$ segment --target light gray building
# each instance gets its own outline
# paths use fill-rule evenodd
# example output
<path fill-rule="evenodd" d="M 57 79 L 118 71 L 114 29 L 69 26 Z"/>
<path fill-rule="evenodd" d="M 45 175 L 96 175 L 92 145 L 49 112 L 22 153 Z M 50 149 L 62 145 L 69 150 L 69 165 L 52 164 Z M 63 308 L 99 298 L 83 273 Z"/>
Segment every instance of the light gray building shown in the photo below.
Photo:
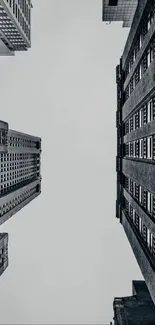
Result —
<path fill-rule="evenodd" d="M 32 6 L 31 4 L 31 0 L 0 0 L 0 55 L 14 55 L 14 51 L 24 51 L 31 47 L 31 10 Z"/>
<path fill-rule="evenodd" d="M 0 121 L 0 178 L 1 176 L 0 185 L 0 225 L 3 223 L 27 204 L 35 198 L 41 193 L 41 186 L 40 165 L 41 143 L 41 139 L 30 135 L 11 130 L 6 122 Z"/>
<path fill-rule="evenodd" d="M 123 23 L 123 27 L 130 27 L 132 23 L 135 12 L 137 6 L 138 0 L 102 0 L 102 20 L 105 21 L 111 22 L 112 21 L 122 21 Z"/>
<path fill-rule="evenodd" d="M 8 234 L 6 233 L 0 233 L 0 275 L 2 275 L 5 270 L 8 266 Z"/>

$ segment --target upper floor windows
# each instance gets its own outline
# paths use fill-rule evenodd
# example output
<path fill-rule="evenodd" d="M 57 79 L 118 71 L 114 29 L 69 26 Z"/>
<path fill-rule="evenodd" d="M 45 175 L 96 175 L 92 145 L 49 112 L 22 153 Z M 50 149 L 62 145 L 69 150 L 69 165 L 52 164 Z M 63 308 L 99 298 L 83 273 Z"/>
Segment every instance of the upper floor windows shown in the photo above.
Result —
<path fill-rule="evenodd" d="M 155 41 L 155 39 L 153 39 L 150 44 L 146 51 L 145 51 L 143 56 L 133 75 L 130 80 L 128 85 L 125 90 L 125 100 L 127 100 L 130 96 L 133 91 L 136 87 L 138 83 L 143 76 L 145 72 L 150 65 L 154 59 L 154 53 L 153 49 Z"/>
<path fill-rule="evenodd" d="M 135 112 L 125 123 L 124 131 L 125 135 L 139 128 L 148 123 L 149 123 L 155 119 L 155 97 L 154 97 L 149 100 L 149 101 L 145 103 L 146 104 Z"/>
<path fill-rule="evenodd" d="M 129 73 L 135 60 L 136 60 L 137 54 L 140 49 L 142 45 L 146 35 L 150 28 L 152 23 L 153 23 L 155 17 L 154 12 L 155 6 L 155 2 L 154 2 L 147 17 L 146 16 L 145 21 L 143 18 L 143 24 L 138 36 L 137 35 L 137 40 L 134 47 L 132 51 L 126 67 L 125 72 L 125 76 L 126 78 Z"/>

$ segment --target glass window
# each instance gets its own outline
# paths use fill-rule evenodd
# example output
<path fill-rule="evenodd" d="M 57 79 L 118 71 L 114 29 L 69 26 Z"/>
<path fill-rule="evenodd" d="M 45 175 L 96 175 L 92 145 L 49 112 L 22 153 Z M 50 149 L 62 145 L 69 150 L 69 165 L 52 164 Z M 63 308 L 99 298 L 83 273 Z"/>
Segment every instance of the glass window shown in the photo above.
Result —
<path fill-rule="evenodd" d="M 152 159 L 152 137 L 148 137 L 147 140 L 147 157 L 148 159 Z"/>

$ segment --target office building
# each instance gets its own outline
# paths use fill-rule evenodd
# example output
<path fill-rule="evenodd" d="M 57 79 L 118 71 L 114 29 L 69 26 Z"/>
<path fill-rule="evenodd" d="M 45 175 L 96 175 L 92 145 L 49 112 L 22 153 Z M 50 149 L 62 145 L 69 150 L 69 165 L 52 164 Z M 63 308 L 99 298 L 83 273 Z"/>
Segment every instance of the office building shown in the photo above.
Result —
<path fill-rule="evenodd" d="M 5 270 L 8 266 L 8 234 L 6 233 L 0 233 L 0 276 L 2 275 Z"/>
<path fill-rule="evenodd" d="M 24 51 L 31 47 L 31 9 L 32 5 L 31 4 L 31 0 L 0 0 L 0 55 L 14 55 L 14 51 Z"/>
<path fill-rule="evenodd" d="M 116 70 L 117 92 L 117 156 L 116 160 L 117 170 L 117 191 L 116 214 L 123 226 L 133 251 L 141 270 L 153 301 L 155 304 L 155 0 L 144 0 L 139 2 L 137 8 L 120 63 Z"/>
<path fill-rule="evenodd" d="M 123 27 L 130 27 L 132 23 L 132 22 L 135 12 L 137 6 L 138 0 L 102 0 L 102 20 L 105 21 L 111 22 L 112 21 L 122 21 L 123 23 Z"/>
<path fill-rule="evenodd" d="M 154 325 L 155 323 L 155 307 L 148 290 L 146 285 L 144 281 L 133 281 L 132 284 L 132 296 L 117 298 L 114 299 L 113 307 L 114 311 L 114 325 Z"/>
<path fill-rule="evenodd" d="M 40 160 L 41 148 L 41 139 L 30 135 L 11 130 L 6 122 L 0 121 L 0 162 L 1 166 L 0 173 L 1 180 L 0 181 L 0 225 L 10 218 L 14 214 L 31 201 L 38 196 L 41 192 Z"/>

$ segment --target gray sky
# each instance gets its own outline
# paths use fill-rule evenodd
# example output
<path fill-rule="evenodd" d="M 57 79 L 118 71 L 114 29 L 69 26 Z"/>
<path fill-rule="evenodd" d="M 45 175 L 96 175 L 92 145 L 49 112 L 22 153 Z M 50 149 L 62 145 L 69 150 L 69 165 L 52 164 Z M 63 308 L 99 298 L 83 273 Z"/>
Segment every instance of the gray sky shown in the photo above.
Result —
<path fill-rule="evenodd" d="M 1 226 L 1 231 L 9 232 L 9 253 L 10 265 L 0 279 L 0 297 L 1 311 L 0 324 L 77 324 L 98 324 L 109 323 L 113 316 L 112 304 L 114 296 L 125 296 L 131 294 L 131 280 L 141 278 L 141 274 L 122 227 L 115 217 L 116 177 L 115 169 L 116 139 L 115 119 L 116 99 L 115 69 L 123 50 L 128 31 L 118 23 L 106 25 L 101 21 L 101 0 L 33 0 L 32 48 L 27 52 L 18 53 L 12 58 L 0 58 L 1 119 L 9 122 L 10 128 L 42 137 L 42 194 L 8 221 Z"/>

